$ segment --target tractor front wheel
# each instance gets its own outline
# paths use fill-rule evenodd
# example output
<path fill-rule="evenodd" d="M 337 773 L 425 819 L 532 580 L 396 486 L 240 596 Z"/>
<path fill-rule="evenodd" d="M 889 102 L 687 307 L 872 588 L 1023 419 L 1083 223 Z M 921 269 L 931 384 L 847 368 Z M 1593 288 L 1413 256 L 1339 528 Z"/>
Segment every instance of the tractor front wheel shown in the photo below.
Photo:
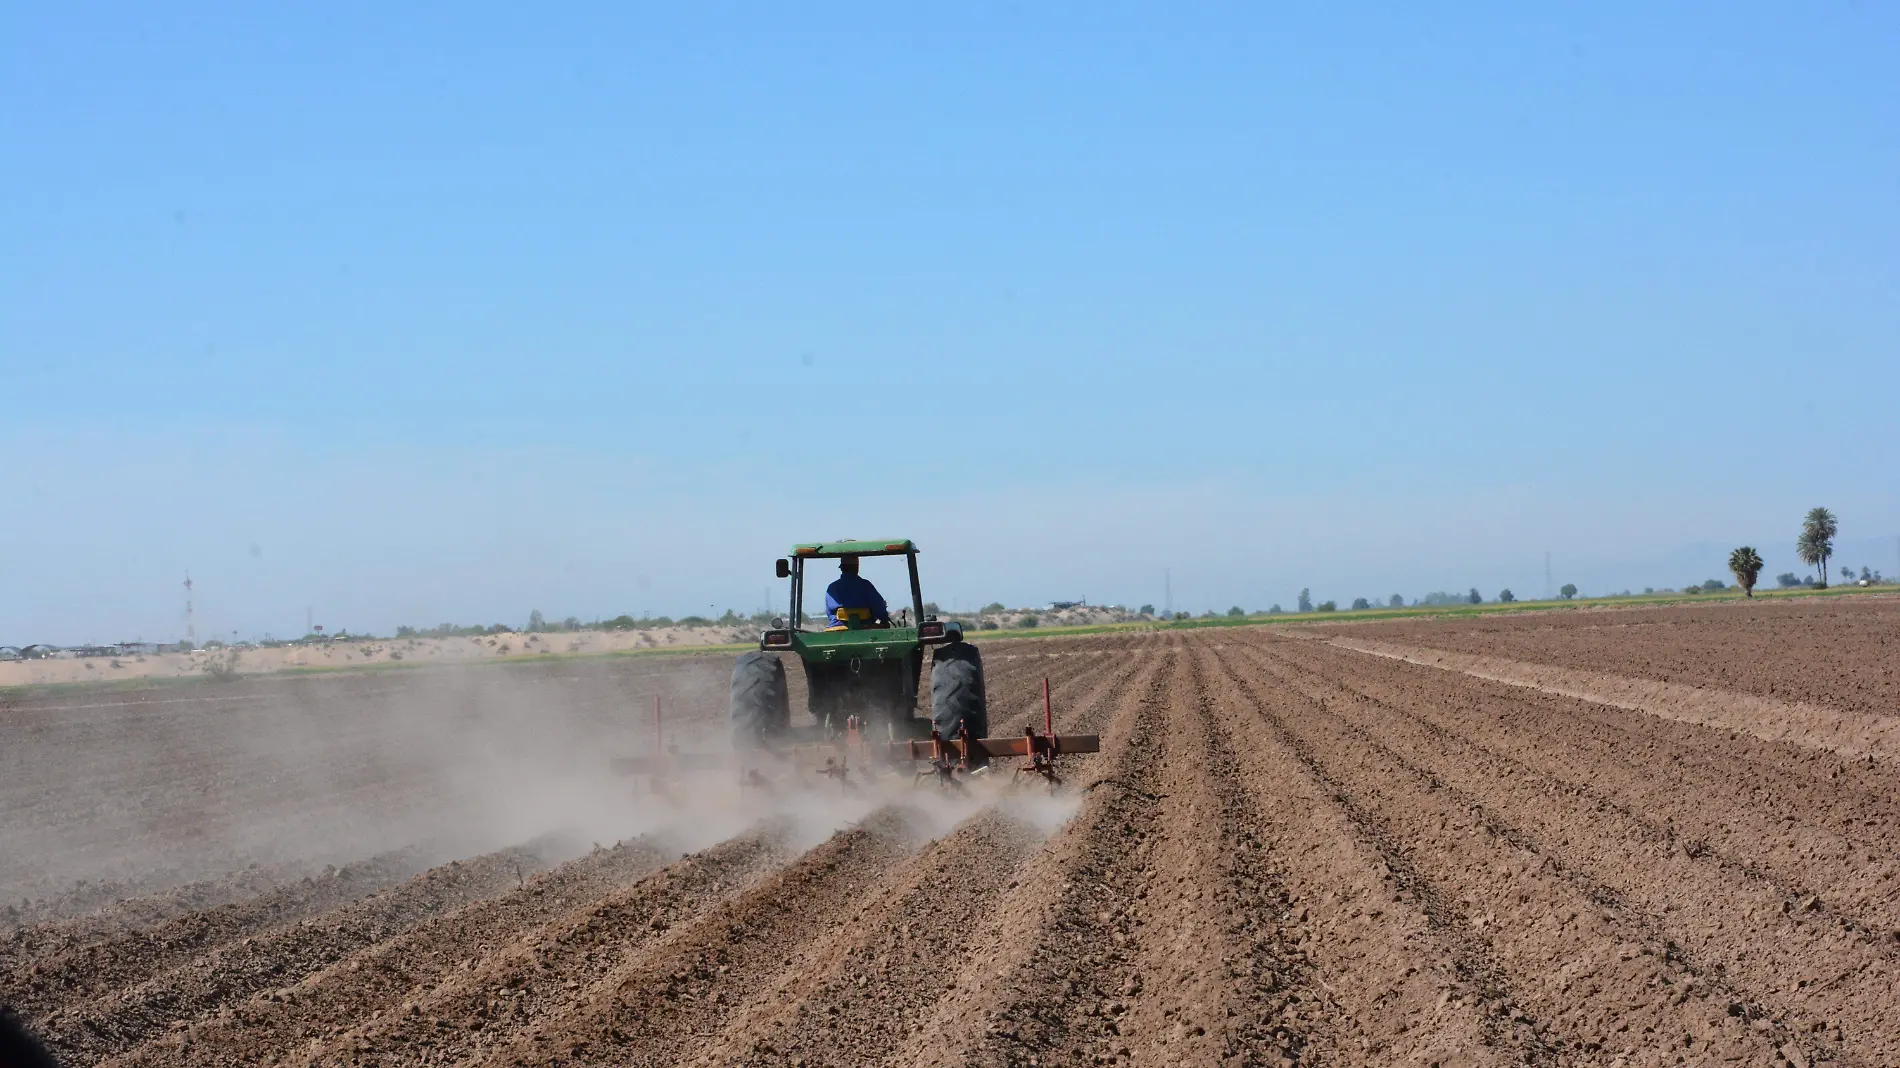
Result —
<path fill-rule="evenodd" d="M 951 740 L 967 729 L 968 737 L 978 739 L 988 736 L 988 715 L 981 656 L 972 644 L 958 641 L 936 647 L 932 653 L 931 686 L 931 723 L 941 737 Z"/>
<path fill-rule="evenodd" d="M 744 653 L 738 659 L 731 674 L 729 717 L 734 746 L 738 748 L 759 748 L 769 736 L 782 735 L 789 728 L 789 696 L 783 663 L 777 655 L 756 650 Z"/>

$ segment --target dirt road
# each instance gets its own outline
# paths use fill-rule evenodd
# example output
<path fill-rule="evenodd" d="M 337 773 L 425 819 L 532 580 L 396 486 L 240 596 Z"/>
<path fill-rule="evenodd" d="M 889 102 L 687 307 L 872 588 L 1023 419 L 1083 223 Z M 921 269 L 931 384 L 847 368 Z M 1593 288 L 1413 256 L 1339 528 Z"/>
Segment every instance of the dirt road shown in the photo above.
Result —
<path fill-rule="evenodd" d="M 722 787 L 660 799 L 589 773 L 590 762 L 646 745 L 645 699 L 663 692 L 683 740 L 716 735 L 725 668 L 711 659 L 564 665 L 541 676 L 493 671 L 381 695 L 386 679 L 175 690 L 109 708 L 62 700 L 8 710 L 9 760 L 29 781 L 0 787 L 9 838 L 45 851 L 40 871 L 6 870 L 13 917 L 0 930 L 0 994 L 72 1064 L 844 1065 L 1195 1064 L 1900 1064 L 1900 861 L 1894 834 L 1900 763 L 1705 725 L 1330 643 L 1338 635 L 1239 627 L 985 645 L 998 728 L 1030 718 L 1047 675 L 1063 730 L 1101 733 L 1103 753 L 1073 761 L 1068 793 L 810 788 L 742 799 Z M 1442 649 L 1563 666 L 1563 636 L 1499 646 L 1448 629 Z M 1884 692 L 1879 677 L 1801 691 L 1810 703 Z M 111 843 L 130 826 L 152 839 L 133 861 L 115 862 Z M 1892 610 L 1839 641 L 1883 641 L 1900 616 Z M 430 739 L 484 770 L 472 779 L 430 756 Z M 1425 650 L 1440 632 L 1418 627 L 1382 639 Z M 274 792 L 245 767 L 261 753 L 287 789 Z M 498 732 L 511 751 L 467 743 L 469 731 Z M 1783 626 L 1739 611 L 1734 627 Z M 137 787 L 137 805 L 97 795 Z"/>

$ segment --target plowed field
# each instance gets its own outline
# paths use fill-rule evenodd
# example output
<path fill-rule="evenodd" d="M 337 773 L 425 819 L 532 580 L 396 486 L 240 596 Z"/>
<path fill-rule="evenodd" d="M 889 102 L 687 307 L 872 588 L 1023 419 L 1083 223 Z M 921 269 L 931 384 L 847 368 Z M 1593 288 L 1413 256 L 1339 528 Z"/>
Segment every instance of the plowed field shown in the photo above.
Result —
<path fill-rule="evenodd" d="M 609 756 L 646 750 L 655 693 L 682 747 L 718 744 L 728 660 L 692 657 L 253 682 L 31 701 L 3 710 L 0 997 L 72 1065 L 427 1064 L 487 1065 L 1646 1064 L 1900 1064 L 1900 764 L 1878 744 L 1696 721 L 1621 695 L 1596 699 L 1503 674 L 1494 661 L 1583 671 L 1556 635 L 1490 647 L 1456 629 L 1209 629 L 983 645 L 998 733 L 1037 715 L 1040 680 L 1051 680 L 1060 731 L 1100 733 L 1103 753 L 1070 760 L 1065 793 L 979 784 L 962 796 L 896 782 L 808 783 L 743 794 L 721 780 L 656 795 L 604 773 Z M 1840 698 L 1883 694 L 1878 667 L 1865 680 L 1799 689 L 1800 707 L 1880 719 L 1897 713 Z M 1760 692 L 1722 689 L 1706 664 L 1693 686 L 1731 719 L 1777 714 Z M 1900 619 L 1894 610 L 1829 637 L 1824 620 L 1797 619 L 1801 633 L 1878 647 Z M 1686 675 L 1628 673 L 1637 651 L 1589 676 L 1685 685 Z M 1786 621 L 1745 607 L 1710 626 L 1781 627 Z"/>

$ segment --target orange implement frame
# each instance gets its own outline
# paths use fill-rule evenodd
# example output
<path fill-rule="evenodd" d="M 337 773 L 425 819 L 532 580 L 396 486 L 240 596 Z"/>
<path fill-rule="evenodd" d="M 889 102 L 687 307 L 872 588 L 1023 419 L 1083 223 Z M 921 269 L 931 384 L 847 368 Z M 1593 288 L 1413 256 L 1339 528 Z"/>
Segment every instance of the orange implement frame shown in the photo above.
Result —
<path fill-rule="evenodd" d="M 1061 786 L 1062 779 L 1057 769 L 1057 758 L 1064 755 L 1100 752 L 1099 735 L 1059 735 L 1054 732 L 1049 681 L 1045 678 L 1042 685 L 1045 729 L 1040 735 L 1032 725 L 1025 725 L 1023 735 L 1015 738 L 994 737 L 972 740 L 966 733 L 947 740 L 934 731 L 929 739 L 885 743 L 886 759 L 892 762 L 927 761 L 931 768 L 918 773 L 918 779 L 934 774 L 945 785 L 959 785 L 957 778 L 985 765 L 992 759 L 1004 757 L 1026 757 L 1026 763 L 1017 768 L 1017 775 L 1032 774 L 1040 776 L 1053 788 Z"/>
<path fill-rule="evenodd" d="M 945 786 L 962 787 L 961 778 L 983 770 L 991 760 L 1006 757 L 1024 758 L 1025 763 L 1016 769 L 1016 775 L 1035 774 L 1056 788 L 1063 782 L 1057 769 L 1060 756 L 1100 752 L 1099 736 L 1091 734 L 1058 735 L 1054 732 L 1050 685 L 1045 677 L 1042 687 L 1044 728 L 1040 734 L 1033 725 L 1024 725 L 1022 736 L 970 739 L 965 732 L 947 740 L 934 731 L 928 739 L 872 742 L 865 737 L 862 724 L 855 716 L 847 719 L 845 730 L 827 742 L 761 750 L 760 756 L 779 762 L 823 759 L 823 765 L 811 769 L 831 780 L 851 788 L 853 765 L 872 775 L 879 764 L 928 763 L 917 779 L 934 776 Z M 735 755 L 683 752 L 666 742 L 659 696 L 653 696 L 654 741 L 651 756 L 615 759 L 611 765 L 617 773 L 649 776 L 656 792 L 679 773 L 740 769 L 743 784 L 760 785 L 758 768 L 745 768 Z"/>
<path fill-rule="evenodd" d="M 1052 759 L 1057 756 L 1100 752 L 1100 743 L 1098 735 L 1051 735 L 1038 733 L 1032 725 L 1019 737 L 966 738 L 915 740 L 890 742 L 885 745 L 887 759 L 921 761 L 944 757 L 960 760 L 1011 757 Z"/>

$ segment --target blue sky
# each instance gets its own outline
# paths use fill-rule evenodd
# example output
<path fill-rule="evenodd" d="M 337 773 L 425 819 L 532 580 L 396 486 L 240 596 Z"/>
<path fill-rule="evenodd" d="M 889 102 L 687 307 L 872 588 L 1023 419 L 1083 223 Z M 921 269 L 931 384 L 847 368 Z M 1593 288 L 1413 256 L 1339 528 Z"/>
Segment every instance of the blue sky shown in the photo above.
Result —
<path fill-rule="evenodd" d="M 1719 573 L 1725 547 L 1752 540 L 1783 570 L 1801 511 L 1823 502 L 1842 515 L 1843 558 L 1897 571 L 1900 343 L 1900 12 L 1886 5 L 1325 6 L 997 5 L 562 9 L 469 5 L 47 5 L 13 8 L 0 39 L 0 445 L 12 463 L 0 541 L 0 641 L 84 641 L 176 631 L 183 571 L 197 578 L 206 629 L 295 632 L 308 604 L 333 627 L 756 607 L 784 544 L 813 537 L 906 533 L 924 544 L 929 592 L 942 601 L 1159 601 L 1164 566 L 1185 609 L 1462 588 L 1541 590 L 1544 550 L 1588 590 L 1675 584 Z"/>

